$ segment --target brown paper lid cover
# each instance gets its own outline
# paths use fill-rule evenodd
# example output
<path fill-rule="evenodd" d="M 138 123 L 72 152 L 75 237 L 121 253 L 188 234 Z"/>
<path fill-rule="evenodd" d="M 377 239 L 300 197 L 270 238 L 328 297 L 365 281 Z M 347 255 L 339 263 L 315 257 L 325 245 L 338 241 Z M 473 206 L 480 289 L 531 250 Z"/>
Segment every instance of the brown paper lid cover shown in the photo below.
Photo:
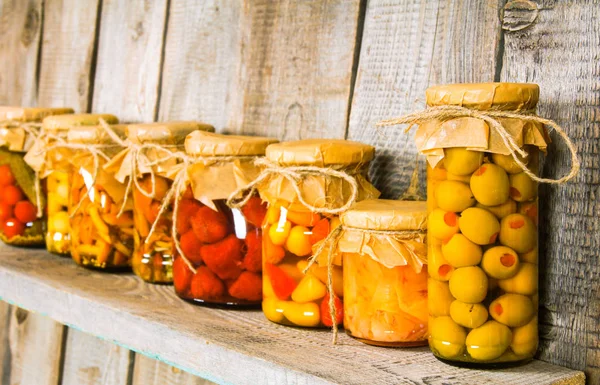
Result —
<path fill-rule="evenodd" d="M 467 83 L 463 84 L 452 84 L 429 87 L 426 91 L 426 99 L 427 105 L 431 107 L 435 106 L 454 105 L 472 109 L 483 110 L 493 109 L 498 110 L 530 110 L 535 108 L 539 99 L 539 85 L 530 83 Z"/>
<path fill-rule="evenodd" d="M 67 142 L 81 144 L 113 144 L 117 145 L 113 140 L 100 125 L 84 125 L 80 126 L 74 126 L 69 129 L 67 135 Z M 120 138 L 125 139 L 127 125 L 111 125 L 110 127 Z"/>
<path fill-rule="evenodd" d="M 425 201 L 402 201 L 394 200 L 374 199 L 357 202 L 347 211 L 340 216 L 340 220 L 344 226 L 361 229 L 385 231 L 406 231 L 425 230 L 427 225 L 427 206 Z"/>
<path fill-rule="evenodd" d="M 279 141 L 277 139 L 265 137 L 226 135 L 202 131 L 194 131 L 188 135 L 185 141 L 185 150 L 188 155 L 199 156 L 264 156 L 266 148 L 271 144 Z"/>
<path fill-rule="evenodd" d="M 117 117 L 111 114 L 70 114 L 66 115 L 49 116 L 43 120 L 43 126 L 44 130 L 53 130 L 57 131 L 62 130 L 68 130 L 77 126 L 87 126 L 98 125 L 101 118 L 109 124 L 115 124 L 120 122 Z"/>
<path fill-rule="evenodd" d="M 368 162 L 372 160 L 374 156 L 374 147 L 366 144 L 352 141 L 336 139 L 308 139 L 296 141 L 286 142 L 271 145 L 267 148 L 266 155 L 267 159 L 282 166 L 303 165 L 309 165 L 321 167 L 334 164 L 343 165 L 360 164 Z"/>
<path fill-rule="evenodd" d="M 174 121 L 170 122 L 160 122 L 132 124 L 127 125 L 126 135 L 130 142 L 137 144 L 152 143 L 163 144 L 183 144 L 187 135 L 196 130 L 210 132 L 214 132 L 215 128 L 211 125 L 199 122 L 191 121 Z"/>
<path fill-rule="evenodd" d="M 34 108 L 22 107 L 0 106 L 0 121 L 7 120 L 26 122 L 38 122 L 48 116 L 66 114 L 72 114 L 74 109 L 68 108 Z"/>

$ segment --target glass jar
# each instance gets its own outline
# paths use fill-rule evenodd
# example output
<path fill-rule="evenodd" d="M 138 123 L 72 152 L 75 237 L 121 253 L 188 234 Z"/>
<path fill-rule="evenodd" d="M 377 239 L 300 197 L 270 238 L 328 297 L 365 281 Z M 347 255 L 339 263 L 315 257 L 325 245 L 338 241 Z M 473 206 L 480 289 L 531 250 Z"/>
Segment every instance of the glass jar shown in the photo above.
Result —
<path fill-rule="evenodd" d="M 532 360 L 538 345 L 537 303 L 538 287 L 538 254 L 537 185 L 516 162 L 496 129 L 480 119 L 461 116 L 421 124 L 416 134 L 417 148 L 428 156 L 427 190 L 428 210 L 428 252 L 430 335 L 430 347 L 436 357 L 446 362 L 475 367 L 504 367 Z M 540 89 L 534 84 L 489 83 L 485 84 L 462 84 L 434 87 L 427 89 L 427 102 L 430 107 L 456 105 L 484 113 L 488 110 L 517 112 L 535 109 Z M 537 176 L 540 149 L 546 150 L 547 134 L 541 124 L 515 118 L 495 117 L 505 131 L 527 155 L 518 159 Z"/>
<path fill-rule="evenodd" d="M 86 149 L 76 149 L 71 159 L 71 165 L 69 173 L 70 188 L 68 209 L 70 217 L 71 241 L 71 256 L 76 263 L 85 267 L 104 270 L 126 270 L 130 269 L 133 250 L 133 203 L 126 196 L 126 185 L 118 181 L 113 173 L 104 169 L 106 162 L 105 156 L 109 159 L 120 151 L 122 147 L 115 145 L 101 126 L 80 126 L 69 129 L 67 140 L 68 144 L 85 145 Z M 113 125 L 109 127 L 119 136 L 124 136 L 124 126 Z"/>
<path fill-rule="evenodd" d="M 36 174 L 24 160 L 25 154 L 32 146 L 38 133 L 41 121 L 45 116 L 72 113 L 73 110 L 66 108 L 34 108 L 0 107 L 0 239 L 6 244 L 21 246 L 44 246 L 45 217 L 38 218 L 38 198 L 42 207 L 45 208 L 46 199 L 44 194 L 40 191 L 36 192 Z"/>
<path fill-rule="evenodd" d="M 263 155 L 267 146 L 277 141 L 270 138 L 222 135 L 200 131 L 195 131 L 187 137 L 185 142 L 186 154 L 192 158 L 190 167 L 181 171 L 188 174 L 188 183 L 178 182 L 181 193 L 175 207 L 174 223 L 176 236 L 176 255 L 173 265 L 173 276 L 176 293 L 180 298 L 200 304 L 242 307 L 258 307 L 262 298 L 262 270 L 261 227 L 266 211 L 266 206 L 258 196 L 254 196 L 240 209 L 230 209 L 226 204 L 227 198 L 237 189 L 246 185 L 256 177 L 260 170 L 253 162 Z"/>
<path fill-rule="evenodd" d="M 116 173 L 116 177 L 121 183 L 132 177 L 137 178 L 137 183 L 133 183 L 132 189 L 133 193 L 134 249 L 132 260 L 132 269 L 135 274 L 147 282 L 168 284 L 173 282 L 173 262 L 171 233 L 172 223 L 172 202 L 165 202 L 166 206 L 159 219 L 158 215 L 162 204 L 172 186 L 173 181 L 170 175 L 171 170 L 178 164 L 178 159 L 171 156 L 171 153 L 184 150 L 183 145 L 186 135 L 195 130 L 215 131 L 212 126 L 195 122 L 161 122 L 144 124 L 128 124 L 126 130 L 126 136 L 130 146 L 112 160 L 116 161 L 115 167 L 119 169 Z M 131 168 L 134 160 L 135 170 Z M 154 225 L 152 235 L 150 232 Z"/>
<path fill-rule="evenodd" d="M 344 328 L 347 334 L 365 343 L 378 346 L 399 347 L 407 347 L 427 345 L 428 308 L 427 303 L 427 251 L 425 239 L 427 217 L 426 202 L 382 200 L 366 200 L 356 204 L 348 211 L 341 215 L 341 221 L 344 226 L 338 242 L 337 250 L 343 257 Z"/>
<path fill-rule="evenodd" d="M 46 247 L 49 252 L 69 257 L 71 241 L 68 208 L 68 198 L 70 186 L 68 178 L 69 150 L 65 148 L 59 148 L 51 151 L 45 156 L 43 150 L 49 148 L 59 140 L 66 140 L 68 130 L 73 127 L 81 126 L 98 125 L 101 118 L 110 124 L 118 123 L 118 119 L 113 115 L 105 114 L 72 114 L 47 117 L 43 122 L 41 135 L 38 139 L 42 147 L 36 153 L 30 152 L 28 156 L 40 157 L 40 178 L 46 178 L 47 194 L 47 220 Z"/>
<path fill-rule="evenodd" d="M 266 171 L 272 174 L 259 188 L 262 198 L 268 202 L 269 206 L 263 226 L 263 299 L 262 308 L 266 318 L 274 322 L 291 326 L 314 327 L 330 327 L 342 323 L 343 296 L 341 256 L 333 260 L 333 284 L 336 308 L 340 309 L 334 321 L 328 310 L 330 297 L 327 293 L 328 267 L 326 252 L 320 255 L 308 274 L 303 273 L 316 245 L 327 237 L 332 229 L 340 225 L 339 214 L 344 206 L 360 200 L 377 198 L 380 194 L 366 179 L 369 163 L 374 155 L 374 147 L 365 144 L 343 140 L 325 139 L 312 139 L 270 145 L 265 156 L 271 164 Z M 338 172 L 356 182 L 357 191 L 354 199 L 352 186 L 349 181 L 330 171 Z M 292 179 L 297 184 L 296 188 L 290 183 Z M 296 190 L 301 192 L 302 197 L 298 197 Z"/>

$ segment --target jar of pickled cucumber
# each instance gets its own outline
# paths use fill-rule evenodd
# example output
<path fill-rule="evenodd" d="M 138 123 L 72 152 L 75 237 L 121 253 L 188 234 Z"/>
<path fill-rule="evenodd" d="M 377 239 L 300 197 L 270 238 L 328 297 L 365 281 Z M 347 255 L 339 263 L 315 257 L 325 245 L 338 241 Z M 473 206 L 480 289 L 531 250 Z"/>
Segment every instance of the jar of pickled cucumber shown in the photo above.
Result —
<path fill-rule="evenodd" d="M 384 200 L 366 200 L 355 204 L 350 210 L 340 216 L 343 228 L 338 241 L 337 253 L 341 253 L 343 260 L 344 327 L 347 334 L 365 343 L 378 346 L 401 347 L 422 346 L 427 344 L 428 307 L 427 302 L 427 250 L 425 239 L 427 215 L 425 202 Z"/>
<path fill-rule="evenodd" d="M 56 115 L 44 118 L 40 134 L 31 150 L 27 153 L 25 160 L 34 170 L 38 172 L 39 178 L 46 180 L 47 196 L 47 220 L 46 247 L 48 251 L 58 255 L 69 256 L 71 240 L 70 235 L 68 207 L 68 196 L 70 185 L 68 179 L 68 173 L 70 153 L 68 148 L 57 146 L 65 143 L 68 131 L 73 127 L 93 125 L 97 125 L 101 118 L 110 123 L 117 123 L 118 119 L 114 115 L 104 114 L 71 114 L 67 115 Z"/>
<path fill-rule="evenodd" d="M 317 261 L 312 265 L 308 274 L 303 273 L 313 252 L 320 242 L 325 240 L 329 233 L 340 225 L 339 214 L 356 201 L 378 198 L 380 192 L 366 180 L 369 163 L 374 157 L 374 147 L 351 141 L 328 139 L 311 139 L 270 145 L 266 153 L 267 164 L 263 175 L 268 175 L 260 185 L 259 190 L 262 198 L 270 204 L 263 225 L 263 299 L 262 308 L 266 318 L 277 323 L 294 326 L 311 327 L 332 327 L 343 322 L 342 285 L 342 266 L 341 256 L 333 260 L 332 274 L 335 306 L 338 310 L 334 320 L 329 311 L 330 296 L 327 289 L 328 253 L 319 254 Z"/>
<path fill-rule="evenodd" d="M 237 307 L 259 307 L 262 297 L 262 241 L 261 227 L 266 213 L 266 206 L 258 195 L 253 195 L 243 207 L 231 209 L 226 204 L 226 200 L 233 192 L 249 183 L 259 174 L 260 170 L 254 163 L 256 159 L 263 156 L 268 145 L 277 141 L 272 138 L 223 135 L 201 131 L 195 131 L 186 137 L 185 146 L 188 167 L 181 170 L 175 180 L 175 187 L 179 194 L 174 209 L 175 242 L 176 254 L 173 264 L 173 278 L 176 293 L 179 297 L 198 304 Z"/>
<path fill-rule="evenodd" d="M 540 151 L 546 150 L 547 132 L 539 122 L 502 115 L 504 111 L 531 116 L 538 100 L 539 88 L 533 84 L 488 83 L 484 84 L 460 84 L 434 87 L 427 89 L 427 102 L 432 112 L 445 113 L 442 118 L 421 123 L 416 134 L 417 148 L 427 156 L 428 252 L 430 336 L 430 347 L 436 357 L 446 362 L 478 367 L 501 367 L 529 361 L 535 354 L 538 343 L 537 305 L 538 301 L 538 197 L 537 184 L 529 174 L 537 177 Z M 512 140 L 516 145 L 507 146 Z"/>
<path fill-rule="evenodd" d="M 126 126 L 126 140 L 129 146 L 112 159 L 105 169 L 115 169 L 115 176 L 118 181 L 131 184 L 133 193 L 134 247 L 132 262 L 133 272 L 148 283 L 173 283 L 172 267 L 173 263 L 171 231 L 172 225 L 172 202 L 164 202 L 165 206 L 159 218 L 161 206 L 173 184 L 172 169 L 178 165 L 180 159 L 172 154 L 184 150 L 184 141 L 187 135 L 195 130 L 214 131 L 214 127 L 203 123 L 191 122 L 165 122 L 141 124 L 130 124 Z M 130 178 L 136 178 L 135 183 L 131 183 Z"/>
<path fill-rule="evenodd" d="M 72 113 L 73 109 L 65 108 L 36 108 L 0 107 L 0 238 L 4 243 L 21 246 L 44 246 L 45 218 L 42 214 L 46 206 L 46 199 L 41 188 L 34 171 L 24 160 L 26 153 L 33 145 L 41 127 L 41 122 L 46 116 Z"/>
<path fill-rule="evenodd" d="M 70 160 L 69 177 L 70 189 L 68 207 L 70 218 L 71 248 L 71 256 L 76 263 L 85 267 L 103 270 L 129 270 L 133 253 L 133 202 L 127 195 L 126 185 L 115 178 L 114 172 L 105 170 L 106 163 L 122 150 L 106 132 L 102 126 L 77 126 L 71 128 L 67 135 L 67 144 L 73 146 L 73 153 Z M 110 128 L 117 136 L 124 137 L 125 126 L 113 124 Z"/>

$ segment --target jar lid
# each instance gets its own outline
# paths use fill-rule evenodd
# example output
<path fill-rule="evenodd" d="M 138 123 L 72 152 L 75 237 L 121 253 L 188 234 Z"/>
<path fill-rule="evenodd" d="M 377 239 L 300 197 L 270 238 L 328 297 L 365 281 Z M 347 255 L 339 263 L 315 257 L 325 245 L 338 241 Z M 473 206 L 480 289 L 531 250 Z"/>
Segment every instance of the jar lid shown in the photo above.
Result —
<path fill-rule="evenodd" d="M 340 216 L 340 220 L 344 226 L 368 230 L 397 231 L 425 230 L 427 226 L 427 204 L 423 201 L 403 201 L 393 200 L 376 199 L 360 201 L 355 204 L 347 211 Z"/>
<path fill-rule="evenodd" d="M 426 91 L 426 99 L 427 105 L 431 107 L 435 106 L 452 105 L 460 106 L 473 109 L 484 110 L 492 109 L 501 110 L 530 110 L 535 108 L 539 99 L 539 85 L 530 83 L 467 83 L 465 84 L 452 84 L 429 87 Z"/>
<path fill-rule="evenodd" d="M 266 155 L 267 159 L 283 166 L 292 165 L 307 165 L 322 166 L 338 164 L 345 165 L 366 163 L 373 159 L 374 155 L 374 147 L 369 145 L 353 141 L 334 139 L 308 139 L 299 141 L 285 142 L 271 145 L 267 148 Z"/>
<path fill-rule="evenodd" d="M 128 124 L 126 132 L 127 139 L 133 143 L 140 144 L 149 143 L 159 143 L 182 144 L 188 134 L 196 130 L 210 132 L 214 132 L 215 128 L 211 125 L 199 122 L 191 121 L 173 121 L 171 122 L 162 122 L 146 123 Z"/>
<path fill-rule="evenodd" d="M 20 107 L 0 106 L 0 121 L 7 120 L 11 120 L 25 122 L 40 121 L 46 117 L 53 115 L 72 114 L 74 111 L 70 108 L 32 108 Z"/>
<path fill-rule="evenodd" d="M 263 156 L 267 147 L 273 143 L 278 143 L 277 139 L 265 137 L 226 135 L 202 131 L 194 131 L 188 135 L 185 141 L 185 150 L 188 155 L 201 156 Z"/>
<path fill-rule="evenodd" d="M 43 120 L 43 128 L 46 130 L 68 130 L 77 126 L 85 126 L 98 125 L 101 118 L 109 124 L 115 124 L 119 122 L 118 118 L 111 114 L 85 114 L 75 114 L 52 116 L 48 117 Z"/>
<path fill-rule="evenodd" d="M 113 144 L 117 145 L 113 140 L 106 132 L 102 126 L 98 125 L 83 125 L 79 126 L 74 126 L 69 129 L 67 133 L 67 142 L 81 144 Z M 122 139 L 124 140 L 127 126 L 122 124 L 114 124 L 109 127 Z"/>

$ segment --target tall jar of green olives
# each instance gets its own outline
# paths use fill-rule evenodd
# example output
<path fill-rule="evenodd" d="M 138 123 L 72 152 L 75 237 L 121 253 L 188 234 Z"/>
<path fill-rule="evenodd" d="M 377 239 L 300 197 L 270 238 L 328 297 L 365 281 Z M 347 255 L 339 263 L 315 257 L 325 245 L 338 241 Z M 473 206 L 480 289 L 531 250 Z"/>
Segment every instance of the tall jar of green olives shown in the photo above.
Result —
<path fill-rule="evenodd" d="M 428 272 L 430 347 L 436 357 L 449 363 L 475 367 L 505 367 L 529 361 L 533 358 L 538 346 L 538 198 L 536 178 L 538 171 L 540 149 L 545 152 L 548 136 L 542 124 L 523 117 L 532 115 L 538 101 L 539 87 L 534 84 L 486 83 L 448 85 L 429 88 L 426 93 L 429 111 L 437 114 L 435 119 L 420 123 L 416 136 L 417 146 L 428 159 L 427 188 L 428 220 Z"/>

